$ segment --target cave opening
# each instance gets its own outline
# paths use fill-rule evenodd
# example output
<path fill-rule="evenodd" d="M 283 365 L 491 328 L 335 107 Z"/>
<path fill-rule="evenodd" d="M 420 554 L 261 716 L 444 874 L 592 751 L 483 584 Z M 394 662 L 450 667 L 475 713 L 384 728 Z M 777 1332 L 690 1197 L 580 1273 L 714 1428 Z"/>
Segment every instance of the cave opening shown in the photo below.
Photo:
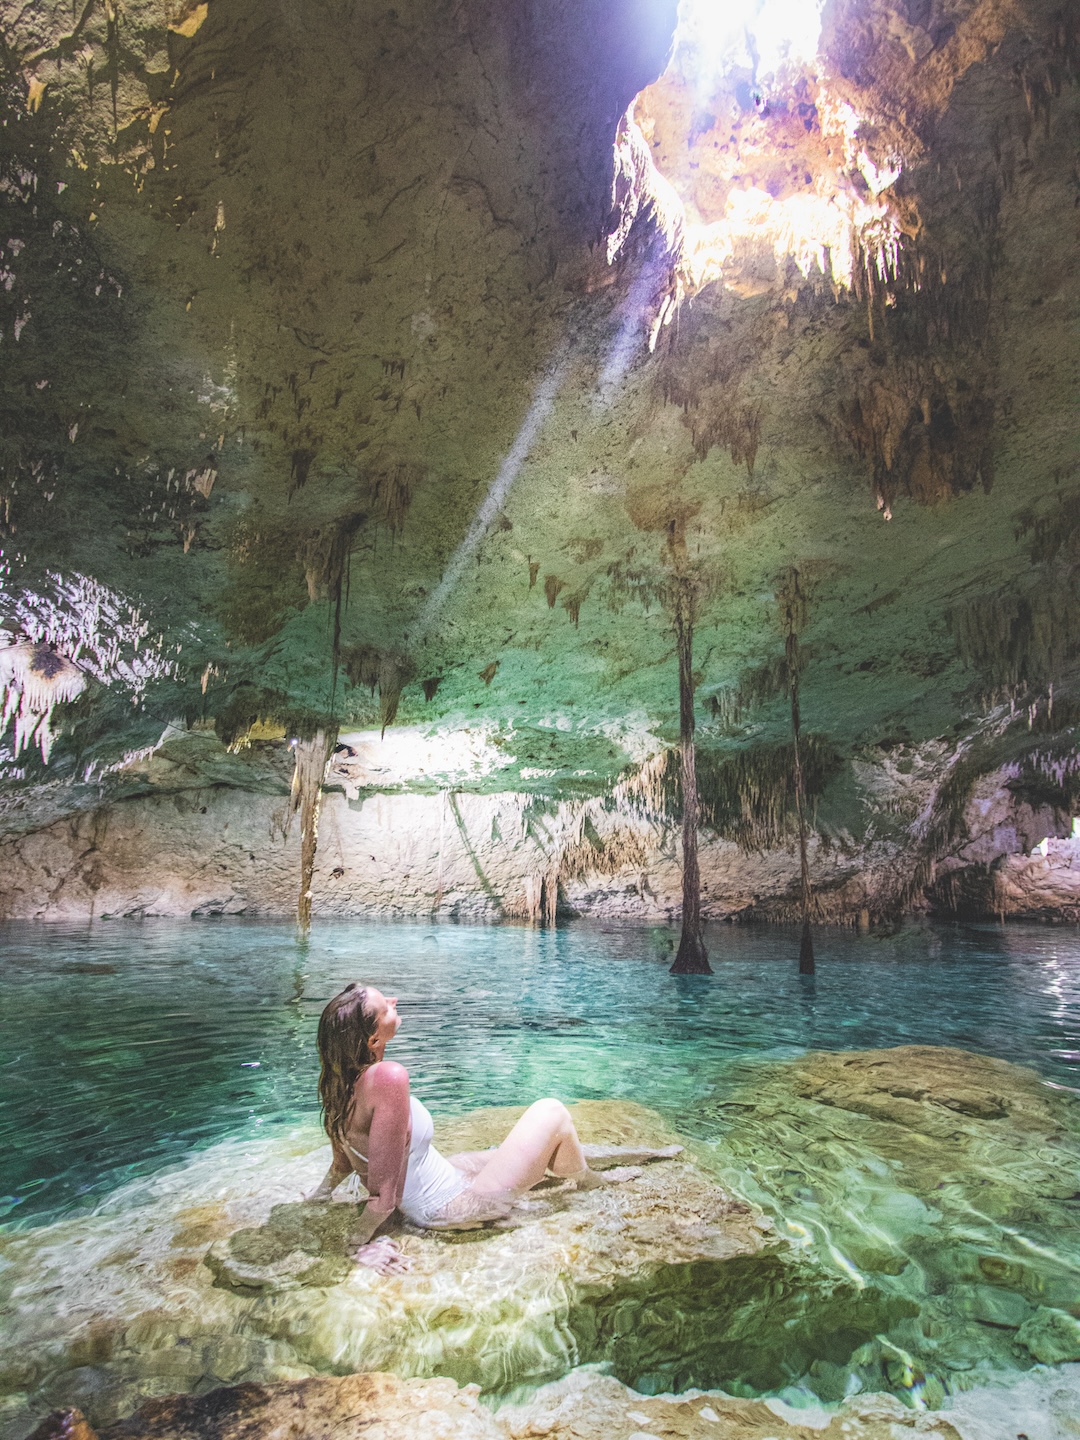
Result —
<path fill-rule="evenodd" d="M 458 1434 L 479 1440 L 681 1434 L 1066 1440 L 1080 1411 L 1074 1174 L 1080 1157 L 1080 479 L 1076 134 L 1080 116 L 1080 24 L 1062 0 L 397 0 L 266 6 L 255 0 L 0 1 L 0 1440 L 233 1440 L 246 1435 Z"/>

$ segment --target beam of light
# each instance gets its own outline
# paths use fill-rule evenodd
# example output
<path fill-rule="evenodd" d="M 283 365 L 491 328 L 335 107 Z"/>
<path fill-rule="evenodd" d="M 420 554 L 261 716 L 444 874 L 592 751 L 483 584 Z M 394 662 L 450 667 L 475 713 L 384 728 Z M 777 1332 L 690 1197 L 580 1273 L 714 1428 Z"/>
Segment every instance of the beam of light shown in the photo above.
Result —
<path fill-rule="evenodd" d="M 416 629 L 416 640 L 422 641 L 431 629 L 506 499 L 542 427 L 549 415 L 568 368 L 569 356 L 564 354 L 541 380 L 520 429 L 470 527 L 448 563 L 440 581 L 421 612 Z"/>
<path fill-rule="evenodd" d="M 617 310 L 619 325 L 607 354 L 607 358 L 599 377 L 592 407 L 594 416 L 612 404 L 636 353 L 640 350 L 644 331 L 644 318 L 648 302 L 659 287 L 662 277 L 662 266 L 655 261 L 646 261 L 634 277 L 626 295 Z"/>

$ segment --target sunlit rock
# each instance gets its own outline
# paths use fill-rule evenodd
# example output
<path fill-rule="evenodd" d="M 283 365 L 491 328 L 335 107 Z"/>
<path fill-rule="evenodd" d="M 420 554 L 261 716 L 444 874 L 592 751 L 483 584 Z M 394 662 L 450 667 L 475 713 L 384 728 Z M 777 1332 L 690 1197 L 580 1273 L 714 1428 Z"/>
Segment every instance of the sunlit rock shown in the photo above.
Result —
<path fill-rule="evenodd" d="M 641 1293 L 652 1295 L 656 1306 L 676 1304 L 696 1286 L 710 1292 L 723 1285 L 730 1265 L 753 1260 L 769 1248 L 770 1222 L 710 1180 L 690 1161 L 681 1158 L 648 1166 L 638 1180 L 584 1193 L 564 1184 L 543 1185 L 523 1200 L 507 1228 L 455 1234 L 408 1230 L 401 1243 L 413 1266 L 405 1276 L 379 1277 L 357 1270 L 344 1259 L 351 1206 L 332 1206 L 343 1218 L 321 1220 L 310 1206 L 277 1206 L 262 1229 L 242 1231 L 212 1247 L 207 1259 L 219 1285 L 265 1296 L 250 1317 L 264 1332 L 286 1338 L 302 1361 L 320 1371 L 377 1367 L 403 1372 L 447 1374 L 497 1390 L 527 1379 L 548 1378 L 583 1356 L 622 1346 L 624 1363 L 641 1372 L 648 1343 L 625 1335 L 625 1320 Z M 670 1143 L 673 1137 L 650 1112 L 626 1102 L 585 1102 L 574 1109 L 583 1138 L 608 1143 Z M 439 1142 L 446 1151 L 483 1148 L 504 1137 L 520 1110 L 488 1110 L 439 1126 Z"/>

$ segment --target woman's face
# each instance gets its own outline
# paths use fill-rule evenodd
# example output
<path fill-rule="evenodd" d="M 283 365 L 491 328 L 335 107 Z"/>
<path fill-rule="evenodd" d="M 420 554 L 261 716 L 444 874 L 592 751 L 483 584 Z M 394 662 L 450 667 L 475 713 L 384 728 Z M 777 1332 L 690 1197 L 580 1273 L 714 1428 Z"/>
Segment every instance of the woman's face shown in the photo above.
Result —
<path fill-rule="evenodd" d="M 384 1046 L 392 1039 L 399 1029 L 401 1022 L 397 1009 L 397 997 L 388 997 L 374 987 L 368 987 L 366 1006 L 377 1018 L 377 1028 L 371 1044 Z"/>

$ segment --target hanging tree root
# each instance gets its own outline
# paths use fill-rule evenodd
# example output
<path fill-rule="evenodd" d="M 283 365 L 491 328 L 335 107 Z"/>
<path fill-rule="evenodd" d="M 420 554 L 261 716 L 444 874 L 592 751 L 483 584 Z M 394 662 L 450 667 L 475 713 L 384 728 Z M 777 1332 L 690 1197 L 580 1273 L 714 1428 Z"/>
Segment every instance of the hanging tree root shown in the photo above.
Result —
<path fill-rule="evenodd" d="M 712 974 L 702 932 L 700 885 L 697 843 L 698 833 L 698 799 L 696 773 L 694 702 L 692 655 L 694 595 L 690 584 L 685 582 L 678 586 L 675 597 L 675 623 L 679 664 L 681 780 L 683 820 L 682 833 L 683 867 L 683 900 L 681 937 L 674 963 L 670 968 L 671 974 Z"/>
<path fill-rule="evenodd" d="M 297 910 L 297 924 L 301 932 L 307 934 L 311 920 L 312 886 L 317 847 L 318 824 L 323 782 L 327 765 L 336 743 L 337 731 L 319 729 L 311 739 L 297 741 L 295 747 L 295 767 L 289 806 L 290 817 L 299 810 L 301 822 L 301 871 Z"/>

